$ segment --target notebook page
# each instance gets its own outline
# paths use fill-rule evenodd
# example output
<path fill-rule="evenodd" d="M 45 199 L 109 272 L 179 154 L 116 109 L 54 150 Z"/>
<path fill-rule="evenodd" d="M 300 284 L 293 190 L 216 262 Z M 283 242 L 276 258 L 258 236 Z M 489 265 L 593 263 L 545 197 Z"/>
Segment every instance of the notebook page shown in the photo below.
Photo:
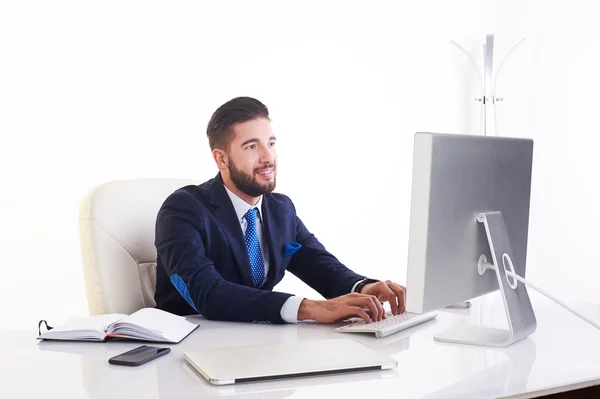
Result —
<path fill-rule="evenodd" d="M 134 325 L 158 334 L 167 340 L 173 342 L 178 342 L 191 332 L 197 325 L 189 322 L 182 317 L 154 308 L 143 308 L 124 319 L 115 326 L 117 329 L 125 324 L 130 325 Z"/>
<path fill-rule="evenodd" d="M 55 327 L 52 331 L 56 332 L 60 331 L 91 330 L 104 331 L 113 323 L 127 317 L 127 315 L 121 314 L 107 314 L 103 315 L 97 315 L 74 318 L 62 325 Z"/>
<path fill-rule="evenodd" d="M 104 337 L 106 329 L 112 324 L 127 316 L 123 314 L 107 314 L 105 315 L 97 315 L 73 318 L 65 323 L 54 328 L 53 329 L 42 334 L 39 338 L 58 338 L 69 339 L 90 338 L 90 333 L 91 332 L 95 332 L 91 336 L 98 337 Z"/>

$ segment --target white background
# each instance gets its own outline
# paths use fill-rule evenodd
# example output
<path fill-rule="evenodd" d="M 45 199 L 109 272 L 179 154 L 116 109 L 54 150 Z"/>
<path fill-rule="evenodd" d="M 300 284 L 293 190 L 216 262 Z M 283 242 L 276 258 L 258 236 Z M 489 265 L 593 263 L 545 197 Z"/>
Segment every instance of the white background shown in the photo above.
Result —
<path fill-rule="evenodd" d="M 534 138 L 535 144 L 527 277 L 558 295 L 600 302 L 597 227 L 600 223 L 597 143 L 600 106 L 600 7 L 597 1 L 330 1 L 207 1 L 1 1 L 0 11 L 0 329 L 33 329 L 42 317 L 55 324 L 87 312 L 79 248 L 77 217 L 79 201 L 91 187 L 108 180 L 150 177 L 177 177 L 207 180 L 216 174 L 204 130 L 214 109 L 234 96 L 247 95 L 261 99 L 270 109 L 279 149 L 278 191 L 290 195 L 307 227 L 344 263 L 361 274 L 405 282 L 407 256 L 413 133 L 417 131 L 480 134 L 477 72 L 449 41 L 456 40 L 482 65 L 481 48 L 486 33 L 495 33 L 496 64 L 524 36 L 528 40 L 513 52 L 498 74 L 497 95 L 505 99 L 497 106 L 499 135 Z M 289 274 L 276 289 L 317 298 L 317 294 Z"/>

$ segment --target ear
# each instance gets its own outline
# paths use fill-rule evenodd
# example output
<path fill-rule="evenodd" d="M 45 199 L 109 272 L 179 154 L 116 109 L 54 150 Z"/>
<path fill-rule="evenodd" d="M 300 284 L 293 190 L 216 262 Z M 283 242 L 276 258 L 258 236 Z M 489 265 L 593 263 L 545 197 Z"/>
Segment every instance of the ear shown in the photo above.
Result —
<path fill-rule="evenodd" d="M 228 167 L 228 160 L 226 152 L 220 149 L 216 148 L 212 151 L 213 158 L 215 161 L 217 165 L 220 170 L 226 170 Z"/>

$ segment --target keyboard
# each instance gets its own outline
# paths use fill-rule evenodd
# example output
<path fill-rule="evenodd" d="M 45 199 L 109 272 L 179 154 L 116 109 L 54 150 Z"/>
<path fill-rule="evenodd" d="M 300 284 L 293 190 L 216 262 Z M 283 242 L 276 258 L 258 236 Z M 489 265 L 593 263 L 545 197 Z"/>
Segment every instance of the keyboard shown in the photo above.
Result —
<path fill-rule="evenodd" d="M 398 315 L 393 315 L 389 310 L 386 314 L 387 318 L 376 322 L 366 323 L 362 320 L 334 329 L 338 332 L 357 333 L 374 333 L 377 338 L 382 338 L 429 320 L 434 318 L 437 316 L 437 312 L 431 312 L 419 314 L 405 312 Z"/>

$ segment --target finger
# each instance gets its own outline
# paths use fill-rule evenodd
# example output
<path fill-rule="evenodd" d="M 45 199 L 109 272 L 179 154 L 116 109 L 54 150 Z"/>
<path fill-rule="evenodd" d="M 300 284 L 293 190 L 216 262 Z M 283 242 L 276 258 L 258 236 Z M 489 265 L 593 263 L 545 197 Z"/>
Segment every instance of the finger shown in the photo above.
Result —
<path fill-rule="evenodd" d="M 366 311 L 362 309 L 362 307 L 357 306 L 353 306 L 349 308 L 352 314 L 352 315 L 360 317 L 366 322 L 364 323 L 371 323 L 372 319 L 369 316 Z"/>
<path fill-rule="evenodd" d="M 390 287 L 395 293 L 398 299 L 398 304 L 399 312 L 401 313 L 405 311 L 406 293 L 406 289 L 405 287 L 395 283 L 392 283 Z"/>
<path fill-rule="evenodd" d="M 384 290 L 384 295 L 383 295 L 386 301 L 390 303 L 390 307 L 392 312 L 392 314 L 396 315 L 399 314 L 399 308 L 397 298 L 397 293 L 391 287 L 386 285 Z"/>
<path fill-rule="evenodd" d="M 370 295 L 361 295 L 361 297 L 349 302 L 349 304 L 363 308 L 363 307 L 367 307 L 372 316 L 372 320 L 376 321 L 380 320 L 379 317 L 379 312 L 377 307 L 375 303 L 377 301 L 373 301 L 373 297 Z"/>
<path fill-rule="evenodd" d="M 376 318 L 375 320 L 379 321 L 385 318 L 385 312 L 381 303 L 378 297 L 374 295 L 369 295 L 371 301 L 373 305 L 377 312 L 376 314 Z"/>
<path fill-rule="evenodd" d="M 367 308 L 374 322 L 379 320 L 379 312 L 373 300 L 372 295 L 367 295 L 361 294 L 359 298 L 354 298 L 346 303 L 349 305 L 356 306 L 363 308 Z"/>
<path fill-rule="evenodd" d="M 377 296 L 373 296 L 372 299 L 377 308 L 379 313 L 379 317 L 378 320 L 382 320 L 382 319 L 386 318 L 385 311 L 382 304 Z"/>

